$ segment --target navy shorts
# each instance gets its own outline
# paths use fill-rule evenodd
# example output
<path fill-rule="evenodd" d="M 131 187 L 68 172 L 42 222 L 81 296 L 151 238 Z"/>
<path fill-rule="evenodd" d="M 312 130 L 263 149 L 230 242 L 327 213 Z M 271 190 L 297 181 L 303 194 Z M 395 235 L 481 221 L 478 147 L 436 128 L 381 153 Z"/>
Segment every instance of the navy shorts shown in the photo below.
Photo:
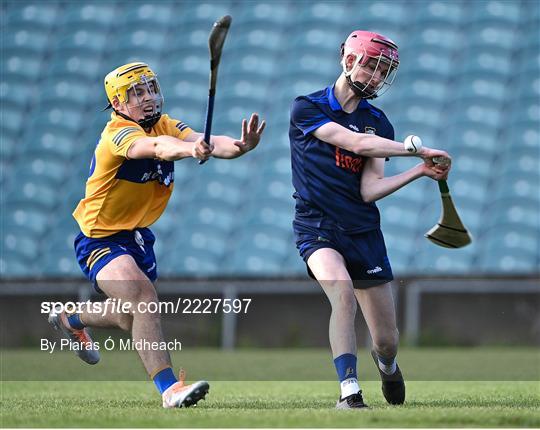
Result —
<path fill-rule="evenodd" d="M 394 279 L 383 236 L 380 229 L 371 230 L 363 233 L 347 234 L 337 229 L 326 229 L 304 225 L 294 221 L 293 226 L 297 247 L 301 256 L 306 264 L 309 276 L 315 278 L 307 264 L 308 258 L 317 250 L 323 248 L 332 248 L 342 255 L 345 261 L 347 270 L 354 283 L 355 288 L 368 288 L 389 282 Z"/>
<path fill-rule="evenodd" d="M 157 278 L 157 264 L 153 248 L 155 237 L 149 228 L 140 228 L 132 231 L 122 231 L 113 235 L 101 238 L 90 238 L 81 233 L 75 238 L 74 244 L 76 256 L 80 267 L 83 272 L 88 279 L 93 282 L 95 288 L 98 292 L 103 293 L 98 287 L 96 281 L 96 277 L 98 273 L 104 266 L 117 257 L 121 255 L 129 255 L 134 258 L 137 265 L 153 283 Z"/>

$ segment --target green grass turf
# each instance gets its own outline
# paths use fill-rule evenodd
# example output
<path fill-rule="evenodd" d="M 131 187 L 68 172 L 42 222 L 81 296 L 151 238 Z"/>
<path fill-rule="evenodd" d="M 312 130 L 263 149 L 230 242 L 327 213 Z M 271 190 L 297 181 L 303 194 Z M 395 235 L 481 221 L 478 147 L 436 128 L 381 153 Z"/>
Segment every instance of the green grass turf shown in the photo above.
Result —
<path fill-rule="evenodd" d="M 300 380 L 335 381 L 335 371 L 329 349 L 239 349 L 232 351 L 224 351 L 217 349 L 199 349 L 187 348 L 171 354 L 174 365 L 185 367 L 190 379 L 207 379 L 211 381 L 258 380 L 279 381 Z M 478 347 L 474 348 L 400 348 L 398 360 L 408 380 L 427 381 L 493 381 L 540 381 L 540 352 L 539 348 L 513 347 Z M 0 375 L 2 380 L 48 381 L 99 380 L 146 381 L 146 374 L 135 351 L 101 350 L 102 359 L 95 367 L 82 363 L 70 350 L 51 353 L 36 349 L 0 350 Z M 358 356 L 359 380 L 378 380 L 379 375 L 366 348 L 360 348 Z"/>
<path fill-rule="evenodd" d="M 337 394 L 337 384 L 329 381 L 319 382 L 254 382 L 212 382 L 210 394 L 198 407 L 189 409 L 163 410 L 152 384 L 148 382 L 2 382 L 1 427 L 427 427 L 540 427 L 540 396 L 537 382 L 430 382 L 413 381 L 408 383 L 408 400 L 405 406 L 391 407 L 384 404 L 378 382 L 367 382 L 362 385 L 366 401 L 371 407 L 367 410 L 342 411 L 333 409 Z"/>
<path fill-rule="evenodd" d="M 147 380 L 136 352 L 102 351 L 102 361 L 96 366 L 87 366 L 68 351 L 50 354 L 36 350 L 0 350 L 1 390 L 1 427 L 354 427 L 358 426 L 373 427 L 540 427 L 539 350 L 532 348 L 402 348 L 398 359 L 407 379 L 407 404 L 402 407 L 390 407 L 383 401 L 377 372 L 366 349 L 361 349 L 359 355 L 359 374 L 365 399 L 372 408 L 360 411 L 337 411 L 333 408 L 339 392 L 329 351 L 322 349 L 268 349 L 225 351 L 213 349 L 191 349 L 173 353 L 173 363 L 186 367 L 188 379 L 208 379 L 212 385 L 208 399 L 195 408 L 176 410 L 162 410 L 160 400 L 152 383 Z"/>

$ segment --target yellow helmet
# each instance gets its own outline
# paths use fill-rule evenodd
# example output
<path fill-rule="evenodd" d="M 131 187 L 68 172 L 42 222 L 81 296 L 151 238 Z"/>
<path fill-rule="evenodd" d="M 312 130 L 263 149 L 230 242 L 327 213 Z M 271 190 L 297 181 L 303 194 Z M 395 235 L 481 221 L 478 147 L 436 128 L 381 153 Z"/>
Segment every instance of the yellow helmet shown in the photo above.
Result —
<path fill-rule="evenodd" d="M 107 74 L 104 80 L 105 89 L 109 103 L 106 109 L 112 107 L 112 99 L 117 98 L 120 103 L 127 103 L 129 98 L 128 91 L 136 85 L 148 85 L 153 82 L 153 90 L 154 98 L 151 102 L 154 108 L 152 113 L 141 120 L 137 121 L 143 128 L 151 127 L 159 120 L 163 103 L 163 99 L 157 79 L 157 76 L 147 64 L 142 62 L 135 62 L 120 66 Z M 139 107 L 144 103 L 140 100 L 137 100 Z"/>

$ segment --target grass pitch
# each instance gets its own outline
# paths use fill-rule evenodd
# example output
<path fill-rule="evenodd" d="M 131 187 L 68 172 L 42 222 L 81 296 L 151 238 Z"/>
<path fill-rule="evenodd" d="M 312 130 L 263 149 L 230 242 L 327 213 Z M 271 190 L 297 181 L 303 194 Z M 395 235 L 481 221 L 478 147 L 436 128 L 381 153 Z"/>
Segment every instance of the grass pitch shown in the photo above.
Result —
<path fill-rule="evenodd" d="M 407 382 L 407 401 L 404 406 L 394 407 L 386 405 L 380 390 L 380 382 L 369 376 L 377 374 L 373 364 L 360 354 L 360 369 L 371 370 L 361 382 L 365 400 L 371 409 L 347 411 L 333 409 L 338 396 L 338 384 L 334 381 L 298 380 L 294 381 L 260 380 L 278 371 L 264 365 L 279 356 L 289 355 L 291 367 L 286 374 L 295 375 L 295 369 L 302 369 L 314 362 L 330 363 L 327 368 L 315 369 L 316 373 L 334 378 L 328 351 L 319 350 L 281 351 L 265 350 L 224 353 L 217 351 L 190 351 L 189 355 L 175 354 L 174 361 L 185 366 L 191 379 L 205 377 L 204 367 L 212 377 L 210 393 L 196 408 L 163 411 L 160 399 L 152 383 L 147 381 L 114 381 L 123 366 L 135 366 L 129 373 L 142 374 L 135 353 L 104 353 L 100 364 L 94 367 L 84 365 L 69 353 L 61 353 L 54 359 L 36 351 L 2 351 L 1 427 L 540 427 L 540 385 L 533 371 L 534 381 L 496 381 L 418 380 L 423 374 L 416 371 L 424 365 L 415 362 L 419 356 L 431 363 L 442 363 L 447 356 L 495 356 L 493 350 L 471 350 L 445 349 L 424 351 L 403 349 L 400 353 L 404 374 L 412 376 Z M 226 375 L 237 377 L 231 370 L 237 361 L 254 364 L 247 374 L 261 376 L 257 381 L 225 381 Z M 61 380 L 61 375 L 55 368 L 51 374 L 47 368 L 53 362 L 61 363 L 66 379 L 72 379 L 77 369 L 110 380 Z M 517 351 L 525 364 L 538 364 L 538 350 Z M 201 369 L 194 366 L 197 360 L 204 364 Z M 438 374 L 448 379 L 456 374 Z M 35 380 L 20 380 L 25 374 Z M 498 374 L 504 376 L 514 376 L 519 378 L 520 374 Z M 207 367 L 213 361 L 212 371 Z"/>
<path fill-rule="evenodd" d="M 391 407 L 385 404 L 377 382 L 362 383 L 366 401 L 371 409 L 345 411 L 333 409 L 337 394 L 336 382 L 270 382 L 266 381 L 246 382 L 213 382 L 208 398 L 195 408 L 164 411 L 151 382 L 101 382 L 5 382 L 3 386 L 2 427 L 388 427 L 500 427 L 536 427 L 540 426 L 538 382 L 423 382 L 415 381 L 407 383 L 408 400 L 405 406 Z"/>

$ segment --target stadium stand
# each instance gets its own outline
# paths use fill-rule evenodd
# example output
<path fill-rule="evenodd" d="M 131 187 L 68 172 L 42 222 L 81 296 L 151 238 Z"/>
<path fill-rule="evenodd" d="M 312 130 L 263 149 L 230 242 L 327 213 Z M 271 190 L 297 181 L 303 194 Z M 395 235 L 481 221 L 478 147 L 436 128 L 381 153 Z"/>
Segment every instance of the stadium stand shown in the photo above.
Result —
<path fill-rule="evenodd" d="M 290 1 L 252 3 L 249 8 L 236 1 L 167 3 L 153 2 L 2 2 L 1 129 L 1 213 L 2 247 L 0 274 L 6 278 L 45 276 L 80 276 L 71 243 L 78 229 L 70 214 L 82 195 L 92 153 L 108 114 L 99 112 L 106 102 L 101 80 L 107 72 L 120 64 L 136 59 L 148 62 L 158 72 L 165 96 L 166 111 L 198 130 L 202 130 L 208 79 L 207 36 L 214 19 L 229 12 L 234 18 L 223 56 L 213 129 L 217 134 L 239 134 L 241 117 L 256 110 L 269 122 L 261 146 L 248 156 L 228 162 L 213 159 L 202 168 L 192 159 L 176 163 L 176 189 L 165 215 L 154 225 L 161 276 L 294 276 L 306 273 L 294 246 L 291 225 L 294 210 L 288 144 L 288 110 L 294 97 L 332 83 L 339 73 L 339 46 L 352 28 L 362 27 L 383 32 L 398 42 L 402 64 L 393 88 L 373 105 L 384 108 L 395 127 L 397 141 L 409 134 L 420 134 L 426 145 L 445 148 L 454 156 L 454 168 L 449 183 L 462 218 L 476 239 L 474 244 L 458 252 L 434 247 L 422 235 L 439 219 L 440 205 L 436 184 L 422 179 L 380 203 L 387 246 L 396 274 L 427 273 L 470 274 L 535 273 L 540 265 L 539 235 L 540 95 L 539 3 L 535 1 L 373 1 L 360 15 L 349 11 L 359 7 L 354 1 L 307 3 Z M 387 163 L 387 174 L 394 174 L 413 165 L 411 159 L 393 159 Z"/>

